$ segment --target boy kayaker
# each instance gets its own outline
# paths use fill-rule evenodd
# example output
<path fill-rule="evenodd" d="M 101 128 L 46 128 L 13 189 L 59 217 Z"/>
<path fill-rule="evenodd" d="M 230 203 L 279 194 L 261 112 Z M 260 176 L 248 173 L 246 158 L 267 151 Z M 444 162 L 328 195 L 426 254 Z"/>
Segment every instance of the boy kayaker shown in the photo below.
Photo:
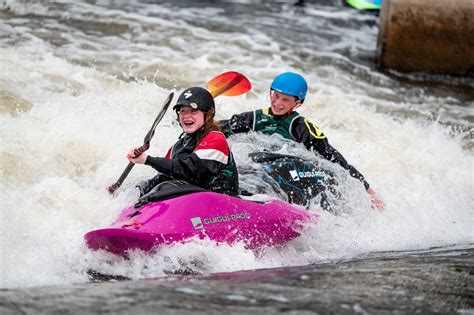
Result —
<path fill-rule="evenodd" d="M 219 131 L 219 127 L 214 120 L 215 110 L 214 100 L 210 92 L 200 87 L 191 87 L 182 92 L 173 108 L 176 112 L 178 121 L 183 131 L 178 140 L 168 151 L 164 158 L 150 156 L 145 152 L 134 159 L 134 147 L 127 154 L 128 160 L 133 163 L 149 165 L 160 173 L 139 186 L 141 196 L 145 194 L 158 184 L 167 180 L 182 180 L 205 189 L 220 193 L 231 195 L 238 195 L 238 176 L 234 159 L 224 134 Z"/>
<path fill-rule="evenodd" d="M 312 123 L 308 120 L 300 115 L 294 110 L 302 105 L 305 99 L 307 92 L 307 82 L 301 75 L 291 72 L 286 72 L 277 76 L 273 81 L 270 88 L 270 107 L 266 108 L 234 115 L 228 120 L 219 121 L 222 126 L 222 131 L 227 137 L 236 133 L 245 133 L 251 131 L 259 132 L 270 135 L 277 133 L 287 139 L 299 142 L 304 144 L 308 150 L 315 151 L 331 162 L 337 163 L 350 172 L 350 175 L 363 183 L 369 195 L 371 196 L 372 206 L 380 210 L 384 209 L 384 202 L 377 197 L 376 193 L 358 170 L 347 162 L 345 158 L 333 147 L 329 143 L 327 138 L 316 124 Z"/>

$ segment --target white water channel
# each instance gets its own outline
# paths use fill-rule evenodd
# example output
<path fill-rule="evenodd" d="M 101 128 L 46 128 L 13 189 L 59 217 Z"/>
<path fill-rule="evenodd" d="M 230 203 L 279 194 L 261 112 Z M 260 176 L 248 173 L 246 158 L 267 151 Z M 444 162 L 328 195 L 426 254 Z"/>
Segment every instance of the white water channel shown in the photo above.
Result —
<path fill-rule="evenodd" d="M 201 261 L 200 271 L 208 273 L 299 265 L 351 258 L 377 251 L 404 251 L 473 243 L 473 156 L 467 134 L 472 129 L 473 101 L 463 94 L 458 98 L 446 83 L 440 89 L 418 83 L 401 83 L 351 55 L 374 51 L 377 33 L 376 17 L 355 14 L 347 9 L 310 5 L 301 12 L 284 5 L 262 7 L 257 19 L 244 3 L 230 15 L 224 6 L 204 8 L 116 1 L 40 3 L 24 1 L 5 1 L 0 6 L 0 199 L 1 218 L 0 251 L 0 287 L 6 288 L 87 282 L 86 270 L 91 268 L 135 278 L 161 276 L 195 260 Z M 235 70 L 247 75 L 255 88 L 245 96 L 217 98 L 217 119 L 229 118 L 232 114 L 264 107 L 268 102 L 267 93 L 272 77 L 284 71 L 295 71 L 304 74 L 311 88 L 300 113 L 319 125 L 334 146 L 364 175 L 386 204 L 384 213 L 371 209 L 369 199 L 360 183 L 350 177 L 344 185 L 345 197 L 339 205 L 339 215 L 322 211 L 319 223 L 309 227 L 301 237 L 278 249 L 269 249 L 257 256 L 239 244 L 231 247 L 203 241 L 163 248 L 151 255 L 137 253 L 127 260 L 88 251 L 83 244 L 83 234 L 90 230 L 108 225 L 123 207 L 133 202 L 136 195 L 133 184 L 154 174 L 152 168 L 136 166 L 117 197 L 112 199 L 104 188 L 117 179 L 128 162 L 124 157 L 129 147 L 140 145 L 162 102 L 171 91 L 179 93 L 186 87 L 205 84 L 211 77 L 228 70 Z M 170 110 L 161 123 L 152 142 L 151 155 L 163 156 L 181 132 Z M 240 135 L 229 139 L 238 163 L 248 163 L 249 142 L 270 143 L 277 140 L 260 135 Z M 309 156 L 302 146 L 283 146 L 281 152 Z M 337 26 L 336 20 L 358 27 Z M 309 32 L 315 24 L 321 30 L 316 34 Z M 452 85 L 452 90 L 459 89 L 460 82 Z M 310 210 L 321 211 L 315 203 Z M 287 30 L 279 34 L 277 27 Z"/>

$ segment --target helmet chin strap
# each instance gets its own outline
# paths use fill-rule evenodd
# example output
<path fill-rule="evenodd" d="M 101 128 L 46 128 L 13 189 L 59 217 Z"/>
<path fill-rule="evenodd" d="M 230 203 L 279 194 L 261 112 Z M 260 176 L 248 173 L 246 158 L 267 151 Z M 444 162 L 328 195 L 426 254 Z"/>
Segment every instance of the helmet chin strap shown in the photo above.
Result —
<path fill-rule="evenodd" d="M 288 114 L 292 113 L 293 111 L 302 106 L 303 101 L 299 100 L 299 103 L 291 108 L 288 112 Z"/>
<path fill-rule="evenodd" d="M 206 112 L 205 113 L 205 118 L 206 118 L 205 122 L 207 122 L 211 120 L 215 117 L 215 110 L 211 110 L 213 109 L 210 110 Z"/>

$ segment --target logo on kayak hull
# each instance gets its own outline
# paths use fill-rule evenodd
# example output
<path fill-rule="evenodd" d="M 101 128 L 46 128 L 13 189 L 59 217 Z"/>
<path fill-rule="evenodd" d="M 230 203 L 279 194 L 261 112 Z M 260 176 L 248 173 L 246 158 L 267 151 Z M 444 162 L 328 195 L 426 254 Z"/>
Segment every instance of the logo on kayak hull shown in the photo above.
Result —
<path fill-rule="evenodd" d="M 302 171 L 298 172 L 297 170 L 291 170 L 289 171 L 290 175 L 294 181 L 298 181 L 302 178 L 316 178 L 319 180 L 324 179 L 324 173 L 317 171 L 314 170 L 310 171 Z"/>
<path fill-rule="evenodd" d="M 193 217 L 195 218 L 191 218 L 191 222 L 192 222 L 194 229 L 199 230 L 203 229 L 204 227 L 202 221 L 200 217 Z"/>
<path fill-rule="evenodd" d="M 296 170 L 292 170 L 288 172 L 290 173 L 290 175 L 294 181 L 299 181 L 300 179 L 298 175 L 298 172 Z"/>
<path fill-rule="evenodd" d="M 199 230 L 203 229 L 205 224 L 206 225 L 207 225 L 219 223 L 231 221 L 242 220 L 246 220 L 250 219 L 250 213 L 246 212 L 242 212 L 244 213 L 238 213 L 227 215 L 219 216 L 208 218 L 201 219 L 201 217 L 195 217 L 191 218 L 191 222 L 193 225 L 194 229 Z"/>

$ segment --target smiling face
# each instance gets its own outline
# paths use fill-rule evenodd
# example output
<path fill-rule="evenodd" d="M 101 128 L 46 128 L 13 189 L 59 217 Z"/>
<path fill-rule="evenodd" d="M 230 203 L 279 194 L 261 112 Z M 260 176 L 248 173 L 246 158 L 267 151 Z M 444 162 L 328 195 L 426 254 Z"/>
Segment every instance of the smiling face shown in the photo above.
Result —
<path fill-rule="evenodd" d="M 204 112 L 197 109 L 194 109 L 189 106 L 180 106 L 177 111 L 179 119 L 179 122 L 183 130 L 187 134 L 191 134 L 200 129 L 204 124 Z"/>
<path fill-rule="evenodd" d="M 273 90 L 271 90 L 270 93 L 271 108 L 273 115 L 278 116 L 285 115 L 289 113 L 293 109 L 300 105 L 301 101 L 294 96 L 286 94 Z"/>

